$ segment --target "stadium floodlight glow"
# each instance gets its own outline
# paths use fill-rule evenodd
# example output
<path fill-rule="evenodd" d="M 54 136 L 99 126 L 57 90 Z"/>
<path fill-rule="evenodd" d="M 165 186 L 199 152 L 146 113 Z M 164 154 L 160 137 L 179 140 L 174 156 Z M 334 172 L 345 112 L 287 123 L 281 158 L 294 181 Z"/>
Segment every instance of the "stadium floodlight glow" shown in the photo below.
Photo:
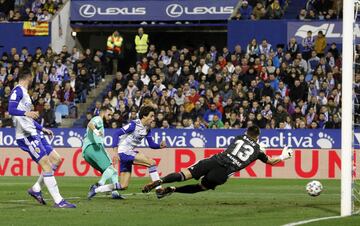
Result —
<path fill-rule="evenodd" d="M 76 37 L 77 36 L 77 32 L 76 31 L 72 31 L 71 34 L 72 37 Z"/>
<path fill-rule="evenodd" d="M 341 204 L 341 216 L 348 216 L 352 214 L 352 142 L 354 134 L 352 128 L 353 117 L 352 112 L 353 108 L 352 95 L 353 87 L 352 89 L 353 81 L 353 50 L 354 6 L 354 1 L 348 0 L 343 1 L 343 38 L 342 42 L 343 46 L 342 77 L 342 109 L 341 132 Z"/>

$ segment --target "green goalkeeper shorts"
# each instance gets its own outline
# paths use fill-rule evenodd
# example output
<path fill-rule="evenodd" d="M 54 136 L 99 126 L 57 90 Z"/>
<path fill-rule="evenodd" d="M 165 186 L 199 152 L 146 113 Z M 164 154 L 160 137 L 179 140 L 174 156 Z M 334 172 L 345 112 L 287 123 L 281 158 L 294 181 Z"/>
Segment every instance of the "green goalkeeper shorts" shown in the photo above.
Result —
<path fill-rule="evenodd" d="M 87 146 L 83 152 L 83 156 L 86 161 L 87 162 L 94 168 L 101 172 L 102 174 L 111 164 L 111 160 L 103 146 L 99 146 L 95 144 L 90 144 L 92 145 Z"/>

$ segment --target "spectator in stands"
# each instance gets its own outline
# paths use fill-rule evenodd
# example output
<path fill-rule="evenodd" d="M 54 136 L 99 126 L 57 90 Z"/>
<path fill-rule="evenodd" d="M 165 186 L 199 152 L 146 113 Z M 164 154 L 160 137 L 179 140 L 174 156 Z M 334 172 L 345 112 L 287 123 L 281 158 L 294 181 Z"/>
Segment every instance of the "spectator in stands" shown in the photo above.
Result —
<path fill-rule="evenodd" d="M 141 26 L 139 29 L 138 27 L 138 33 L 135 37 L 135 46 L 137 57 L 137 62 L 141 62 L 141 61 L 146 55 L 148 50 L 148 46 L 150 42 L 148 34 L 146 34 L 145 35 L 144 30 Z"/>
<path fill-rule="evenodd" d="M 135 92 L 138 90 L 137 86 L 134 85 L 134 81 L 133 80 L 129 80 L 128 85 L 125 90 L 125 96 L 127 99 L 131 99 L 135 96 Z"/>
<path fill-rule="evenodd" d="M 318 66 L 320 62 L 320 58 L 317 55 L 316 51 L 314 49 L 311 53 L 311 57 L 308 61 L 308 72 L 313 73 L 316 69 Z"/>
<path fill-rule="evenodd" d="M 49 128 L 53 128 L 57 126 L 55 120 L 55 113 L 53 109 L 51 109 L 51 107 L 49 103 L 45 103 L 44 105 L 44 109 L 41 113 L 40 119 L 41 118 L 42 118 L 42 122 L 41 124 L 45 127 Z"/>
<path fill-rule="evenodd" d="M 123 37 L 121 36 L 120 35 L 118 31 L 114 31 L 112 35 L 110 35 L 107 39 L 107 48 L 106 46 L 107 52 L 107 61 L 109 64 L 109 68 L 112 68 L 112 74 L 115 75 L 118 70 L 118 60 L 122 51 Z"/>
<path fill-rule="evenodd" d="M 291 53 L 292 58 L 295 58 L 298 52 L 299 52 L 299 48 L 295 37 L 292 37 L 289 42 L 287 46 L 287 51 Z"/>
<path fill-rule="evenodd" d="M 318 35 L 314 43 L 314 49 L 316 52 L 318 57 L 320 57 L 320 58 L 324 56 L 325 50 L 327 46 L 327 43 L 326 38 L 321 30 L 320 32 L 319 30 Z"/>
<path fill-rule="evenodd" d="M 1 67 L 0 70 L 0 82 L 4 83 L 6 79 L 7 75 L 7 72 L 6 67 Z"/>
<path fill-rule="evenodd" d="M 4 15 L 8 15 L 8 13 L 12 10 L 14 10 L 14 1 L 10 0 L 0 0 L 0 13 L 2 13 Z"/>
<path fill-rule="evenodd" d="M 56 60 L 56 64 L 55 67 L 57 79 L 59 81 L 68 81 L 69 79 L 69 73 L 67 67 L 63 64 L 61 59 L 60 58 Z"/>
<path fill-rule="evenodd" d="M 213 121 L 214 115 L 217 115 L 218 117 L 218 119 L 222 120 L 222 116 L 221 112 L 217 109 L 216 103 L 212 102 L 210 105 L 210 108 L 207 110 L 206 111 L 204 115 L 204 120 L 209 123 L 209 122 Z"/>
<path fill-rule="evenodd" d="M 11 116 L 8 111 L 5 111 L 4 113 L 4 117 L 1 119 L 2 123 L 2 128 L 9 128 L 13 127 L 13 121 L 11 117 Z"/>
<path fill-rule="evenodd" d="M 307 18 L 307 13 L 306 9 L 301 9 L 300 14 L 299 12 L 298 19 L 302 21 L 303 21 L 307 19 L 306 16 Z"/>
<path fill-rule="evenodd" d="M 252 6 L 249 5 L 247 0 L 243 0 L 242 3 L 242 4 L 239 10 L 241 17 L 241 18 L 246 19 L 251 19 L 252 11 L 253 11 Z"/>
<path fill-rule="evenodd" d="M 266 15 L 266 10 L 262 2 L 260 2 L 260 1 L 256 3 L 256 8 L 255 6 L 252 12 L 251 19 L 254 20 L 258 20 L 263 19 Z"/>
<path fill-rule="evenodd" d="M 219 129 L 224 128 L 224 126 L 223 122 L 222 122 L 217 114 L 215 114 L 214 113 L 213 118 L 209 124 L 209 126 L 208 127 L 212 129 Z"/>
<path fill-rule="evenodd" d="M 314 49 L 314 43 L 315 43 L 314 39 L 312 35 L 312 31 L 308 31 L 307 33 L 307 37 L 305 37 L 302 41 L 303 50 L 302 51 L 303 57 L 306 61 L 307 60 L 310 58 L 312 50 Z"/>
<path fill-rule="evenodd" d="M 262 44 L 259 46 L 259 50 L 260 54 L 264 54 L 267 57 L 269 57 L 270 53 L 272 50 L 272 45 L 269 43 L 268 43 L 266 39 L 263 39 Z"/>
<path fill-rule="evenodd" d="M 269 19 L 281 19 L 284 13 L 279 2 L 279 0 L 274 0 L 267 8 L 267 15 Z"/>

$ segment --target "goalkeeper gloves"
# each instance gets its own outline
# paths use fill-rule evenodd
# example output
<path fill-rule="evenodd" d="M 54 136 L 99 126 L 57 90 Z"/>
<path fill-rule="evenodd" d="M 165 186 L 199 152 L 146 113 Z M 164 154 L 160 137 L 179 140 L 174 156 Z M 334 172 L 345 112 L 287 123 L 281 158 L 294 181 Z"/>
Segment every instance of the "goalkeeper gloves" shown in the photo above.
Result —
<path fill-rule="evenodd" d="M 279 159 L 283 160 L 281 161 L 289 159 L 293 156 L 293 151 L 292 149 L 287 147 L 288 146 L 285 146 L 282 151 L 282 153 L 279 157 Z"/>

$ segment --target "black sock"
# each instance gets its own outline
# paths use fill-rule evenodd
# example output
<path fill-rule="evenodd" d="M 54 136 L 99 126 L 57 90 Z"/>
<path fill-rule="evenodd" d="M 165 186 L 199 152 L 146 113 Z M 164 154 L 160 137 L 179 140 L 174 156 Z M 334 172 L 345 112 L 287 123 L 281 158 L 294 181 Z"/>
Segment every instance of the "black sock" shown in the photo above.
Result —
<path fill-rule="evenodd" d="M 192 185 L 187 185 L 179 187 L 176 187 L 176 190 L 173 192 L 184 193 L 195 193 L 205 191 L 199 184 L 196 184 Z"/>
<path fill-rule="evenodd" d="M 169 174 L 166 176 L 162 178 L 162 183 L 167 183 L 176 182 L 183 181 L 185 178 L 184 174 L 181 172 L 177 173 L 173 173 Z"/>

